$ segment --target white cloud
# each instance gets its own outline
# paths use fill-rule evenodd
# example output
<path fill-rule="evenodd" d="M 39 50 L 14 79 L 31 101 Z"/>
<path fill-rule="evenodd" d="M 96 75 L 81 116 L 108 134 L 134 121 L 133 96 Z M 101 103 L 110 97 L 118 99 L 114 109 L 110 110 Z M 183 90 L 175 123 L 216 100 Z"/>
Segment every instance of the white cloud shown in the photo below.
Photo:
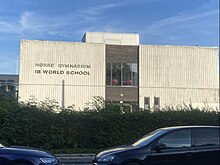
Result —
<path fill-rule="evenodd" d="M 86 9 L 78 10 L 77 12 L 88 21 L 92 21 L 97 20 L 101 17 L 102 17 L 103 13 L 108 10 L 115 8 L 129 5 L 136 4 L 136 5 L 140 3 L 149 3 L 161 1 L 162 0 L 126 0 L 122 1 L 122 0 L 115 3 L 111 3 L 97 6 L 89 7 L 84 8 Z"/>
<path fill-rule="evenodd" d="M 80 13 L 82 13 L 90 15 L 99 15 L 100 14 L 105 10 L 118 6 L 120 4 L 106 4 L 104 5 L 92 7 L 87 7 L 86 9 L 78 11 Z"/>
<path fill-rule="evenodd" d="M 19 37 L 25 38 L 26 36 L 36 38 L 41 38 L 41 36 L 51 35 L 56 36 L 68 37 L 72 35 L 80 35 L 86 31 L 106 31 L 111 32 L 122 31 L 129 28 L 123 24 L 119 22 L 114 22 L 114 20 L 104 20 L 105 12 L 116 8 L 135 4 L 148 3 L 152 3 L 157 2 L 163 0 L 136 0 L 138 1 L 130 0 L 122 0 L 120 1 L 113 1 L 116 3 L 110 3 L 96 6 L 86 7 L 84 9 L 76 11 L 71 13 L 60 15 L 46 15 L 39 12 L 29 11 L 25 11 L 21 13 L 19 17 L 12 19 L 0 19 L 0 33 L 8 33 L 17 34 L 21 36 Z M 187 24 L 193 24 L 195 19 L 196 20 L 218 14 L 218 10 L 210 10 L 213 6 L 214 0 L 211 0 L 210 3 L 199 7 L 199 8 L 192 11 L 187 11 L 180 13 L 175 16 L 170 17 L 160 20 L 154 22 L 148 26 L 144 27 L 143 26 L 138 30 L 136 26 L 135 31 L 142 34 L 154 34 L 160 32 L 162 33 L 165 29 L 167 29 L 179 26 L 183 26 Z"/>
<path fill-rule="evenodd" d="M 20 31 L 19 27 L 16 25 L 12 23 L 5 21 L 0 21 L 0 33 L 7 33 L 18 34 Z"/>
<path fill-rule="evenodd" d="M 192 9 L 179 12 L 174 16 L 172 16 L 155 21 L 151 23 L 147 26 L 140 28 L 139 32 L 142 36 L 143 43 L 154 44 L 159 44 L 192 45 L 202 45 L 206 46 L 210 45 L 215 46 L 218 44 L 218 37 L 215 35 L 218 34 L 218 24 L 219 18 L 218 20 L 219 11 L 216 6 L 216 0 L 211 0 L 204 4 Z"/>
<path fill-rule="evenodd" d="M 218 10 L 214 10 L 212 11 L 208 11 L 204 13 L 198 13 L 184 14 L 186 15 L 181 14 L 177 16 L 171 17 L 166 18 L 155 22 L 149 26 L 144 29 L 146 30 L 142 31 L 142 34 L 144 34 L 157 31 L 159 30 L 163 30 L 165 28 L 169 28 L 173 26 L 181 26 L 186 24 L 187 23 L 194 21 L 198 19 L 203 18 L 205 19 L 205 17 L 216 15 L 218 14 Z M 199 22 L 194 22 L 197 23 Z"/>
<path fill-rule="evenodd" d="M 58 15 L 59 14 L 53 15 L 46 15 L 39 12 L 29 11 L 27 10 L 22 12 L 19 17 L 14 17 L 16 16 L 3 18 L 2 19 L 0 15 L 0 33 L 4 33 L 15 34 L 19 35 L 21 38 L 25 38 L 26 36 L 31 37 L 37 37 L 48 35 L 60 36 L 67 37 L 72 34 L 76 34 L 77 29 L 81 28 L 82 26 L 88 29 L 91 27 L 91 23 L 95 23 L 98 28 L 92 27 L 92 29 L 100 29 L 99 26 L 103 25 L 103 30 L 111 31 L 115 30 L 109 24 L 109 22 L 105 23 L 100 21 L 106 11 L 116 8 L 120 6 L 132 5 L 133 4 L 155 2 L 161 0 L 136 0 L 138 1 L 130 0 L 123 0 L 119 1 L 114 1 L 117 3 L 111 3 L 99 5 L 91 7 L 85 7 L 85 9 L 80 10 L 68 14 Z M 112 23 L 114 21 L 108 20 Z"/>
<path fill-rule="evenodd" d="M 30 18 L 31 20 L 33 13 L 34 15 L 34 12 L 26 11 L 22 13 L 20 18 L 19 22 L 21 25 L 22 29 L 27 30 L 29 28 L 30 24 L 29 25 L 30 21 Z"/>
<path fill-rule="evenodd" d="M 101 16 L 104 11 L 118 6 L 121 4 L 117 3 L 119 4 L 115 4 L 111 3 L 113 4 L 108 4 L 92 7 L 88 7 L 84 9 L 80 10 L 77 11 L 78 14 L 82 17 L 88 21 L 91 21 L 98 20 L 100 16 Z"/>

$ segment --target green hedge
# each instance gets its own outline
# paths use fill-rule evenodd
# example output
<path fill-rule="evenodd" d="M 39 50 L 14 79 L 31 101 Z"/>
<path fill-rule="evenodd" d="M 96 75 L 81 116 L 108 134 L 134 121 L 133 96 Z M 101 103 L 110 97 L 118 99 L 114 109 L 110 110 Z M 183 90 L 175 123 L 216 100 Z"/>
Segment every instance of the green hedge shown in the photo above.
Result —
<path fill-rule="evenodd" d="M 185 125 L 219 125 L 219 114 L 215 111 L 210 111 L 207 109 L 194 109 L 190 106 L 180 107 L 169 107 L 165 108 L 160 111 L 144 111 L 140 110 L 133 113 L 122 114 L 119 107 L 111 103 L 103 103 L 99 106 L 98 102 L 94 103 L 84 110 L 80 112 L 74 111 L 74 108 L 62 110 L 58 107 L 56 102 L 47 100 L 38 104 L 31 100 L 26 103 L 19 103 L 14 99 L 10 97 L 0 96 L 0 143 L 3 143 L 7 145 L 16 145 L 36 147 L 57 152 L 87 152 L 97 151 L 101 149 L 124 144 L 127 144 L 134 140 L 155 129 L 168 126 Z"/>

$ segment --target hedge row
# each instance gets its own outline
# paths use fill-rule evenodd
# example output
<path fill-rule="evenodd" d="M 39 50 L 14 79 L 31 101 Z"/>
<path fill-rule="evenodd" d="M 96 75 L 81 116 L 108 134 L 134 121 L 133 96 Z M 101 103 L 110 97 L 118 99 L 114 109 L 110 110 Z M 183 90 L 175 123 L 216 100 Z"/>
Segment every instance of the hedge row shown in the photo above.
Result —
<path fill-rule="evenodd" d="M 13 98 L 0 96 L 0 143 L 3 143 L 7 145 L 16 145 L 36 147 L 48 150 L 64 150 L 62 151 L 74 150 L 78 151 L 84 149 L 100 149 L 129 143 L 134 140 L 155 129 L 168 126 L 185 125 L 219 125 L 219 114 L 214 111 L 194 109 L 190 106 L 180 107 L 168 107 L 160 111 L 139 111 L 132 113 L 128 113 L 122 114 L 118 106 L 110 103 L 105 103 L 105 106 L 97 104 L 101 100 L 91 103 L 94 105 L 80 112 L 74 111 L 74 109 L 69 109 L 61 110 L 54 101 L 49 101 L 41 102 L 39 106 L 33 101 L 25 103 L 19 103 Z"/>

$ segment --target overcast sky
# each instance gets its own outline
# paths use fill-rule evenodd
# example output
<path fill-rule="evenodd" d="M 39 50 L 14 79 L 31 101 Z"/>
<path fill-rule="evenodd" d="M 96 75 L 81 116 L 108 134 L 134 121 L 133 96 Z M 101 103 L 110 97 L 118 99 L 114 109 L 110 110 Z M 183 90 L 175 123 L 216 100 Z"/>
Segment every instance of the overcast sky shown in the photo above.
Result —
<path fill-rule="evenodd" d="M 218 47 L 219 37 L 219 7 L 218 0 L 0 0 L 0 74 L 15 74 L 20 51 L 19 48 L 19 43 L 21 39 L 34 39 L 47 40 L 70 41 L 75 41 L 80 42 L 85 31 L 104 32 L 135 33 L 140 34 L 140 44 L 167 45 L 193 45 Z"/>

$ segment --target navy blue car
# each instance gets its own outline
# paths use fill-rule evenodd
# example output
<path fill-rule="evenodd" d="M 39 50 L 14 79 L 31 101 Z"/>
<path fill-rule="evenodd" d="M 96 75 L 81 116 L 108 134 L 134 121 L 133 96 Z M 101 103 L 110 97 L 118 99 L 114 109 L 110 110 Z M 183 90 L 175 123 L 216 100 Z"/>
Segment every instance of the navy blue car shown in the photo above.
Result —
<path fill-rule="evenodd" d="M 0 165 L 58 165 L 59 163 L 58 159 L 54 156 L 53 155 L 46 152 L 35 149 L 30 149 L 23 147 L 4 147 L 4 146 L 0 144 Z"/>
<path fill-rule="evenodd" d="M 156 130 L 148 134 L 131 145 L 124 146 L 118 147 L 112 149 L 106 150 L 96 155 L 93 161 L 93 165 L 219 165 L 220 153 L 219 133 L 220 129 L 219 126 L 180 126 L 178 127 L 169 127 Z"/>

